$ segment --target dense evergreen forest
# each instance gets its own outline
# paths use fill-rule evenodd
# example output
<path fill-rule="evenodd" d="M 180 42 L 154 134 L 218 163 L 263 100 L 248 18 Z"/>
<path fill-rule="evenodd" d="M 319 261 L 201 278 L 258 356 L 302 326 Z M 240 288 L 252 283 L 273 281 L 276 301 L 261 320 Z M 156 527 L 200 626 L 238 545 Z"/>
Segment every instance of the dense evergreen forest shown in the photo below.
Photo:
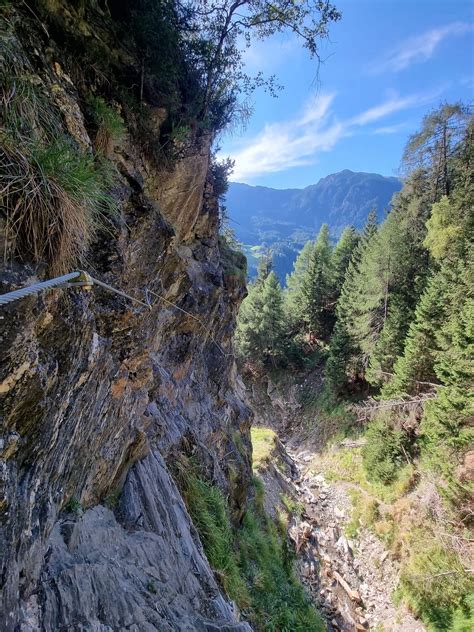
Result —
<path fill-rule="evenodd" d="M 301 372 L 319 366 L 323 373 L 322 386 L 316 395 L 318 408 L 314 423 L 320 423 L 336 408 L 359 412 L 353 430 L 365 432 L 363 463 L 368 481 L 388 488 L 406 479 L 411 487 L 423 478 L 435 483 L 430 521 L 411 516 L 409 526 L 393 528 L 389 538 L 398 539 L 398 553 L 403 563 L 400 595 L 432 629 L 470 630 L 468 610 L 472 602 L 472 568 L 467 568 L 463 548 L 474 517 L 472 497 L 474 427 L 473 374 L 474 343 L 473 222 L 474 218 L 473 145 L 474 126 L 470 109 L 458 103 L 443 105 L 425 117 L 421 129 L 408 140 L 403 158 L 404 187 L 393 199 L 391 211 L 379 226 L 372 212 L 361 234 L 349 225 L 335 246 L 331 246 L 330 227 L 323 225 L 316 239 L 305 244 L 283 290 L 267 262 L 262 260 L 258 278 L 251 286 L 240 312 L 237 341 L 239 354 L 249 364 L 259 364 L 268 371 Z"/>

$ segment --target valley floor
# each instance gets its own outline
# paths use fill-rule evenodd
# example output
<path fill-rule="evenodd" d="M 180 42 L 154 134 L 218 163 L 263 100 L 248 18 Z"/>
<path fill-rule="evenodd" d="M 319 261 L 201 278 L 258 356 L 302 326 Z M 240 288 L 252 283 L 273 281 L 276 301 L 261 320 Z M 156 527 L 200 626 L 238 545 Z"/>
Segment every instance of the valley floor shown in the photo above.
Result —
<path fill-rule="evenodd" d="M 363 440 L 342 440 L 329 449 L 313 439 L 302 440 L 300 432 L 292 431 L 291 421 L 298 417 L 290 396 L 287 401 L 274 391 L 263 406 L 260 399 L 261 418 L 256 421 L 264 425 L 253 427 L 254 467 L 265 488 L 267 512 L 287 521 L 289 538 L 293 541 L 297 556 L 298 574 L 310 593 L 316 606 L 325 617 L 329 630 L 348 632 L 355 630 L 374 630 L 378 632 L 423 632 L 427 628 L 402 605 L 395 603 L 394 594 L 399 583 L 400 565 L 381 539 L 367 525 L 363 511 L 385 511 L 390 503 L 372 495 L 355 477 L 348 476 L 347 468 L 355 473 L 360 466 L 360 450 Z"/>

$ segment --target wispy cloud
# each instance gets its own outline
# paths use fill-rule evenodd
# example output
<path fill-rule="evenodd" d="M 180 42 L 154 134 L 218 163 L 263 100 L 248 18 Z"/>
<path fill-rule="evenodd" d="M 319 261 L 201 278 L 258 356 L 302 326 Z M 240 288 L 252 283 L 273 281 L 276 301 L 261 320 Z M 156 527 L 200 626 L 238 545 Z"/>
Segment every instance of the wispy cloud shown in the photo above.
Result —
<path fill-rule="evenodd" d="M 362 128 L 393 114 L 430 101 L 440 94 L 438 93 L 416 94 L 405 97 L 392 96 L 385 101 L 343 121 L 337 119 L 332 109 L 336 97 L 335 93 L 319 94 L 308 101 L 297 118 L 268 124 L 253 138 L 243 142 L 232 154 L 235 164 L 232 181 L 250 181 L 264 174 L 280 172 L 295 167 L 313 164 L 320 153 L 330 151 L 342 138 L 352 135 Z M 371 133 L 380 134 L 396 133 L 400 129 L 400 125 L 375 128 Z"/>
<path fill-rule="evenodd" d="M 296 37 L 278 37 L 273 37 L 264 41 L 255 40 L 250 47 L 246 47 L 243 41 L 242 45 L 244 49 L 243 54 L 243 61 L 246 73 L 255 74 L 261 71 L 265 73 L 274 72 L 282 64 L 289 61 L 288 59 L 301 52 L 301 47 Z"/>
<path fill-rule="evenodd" d="M 372 123 L 398 112 L 406 110 L 416 106 L 425 105 L 439 98 L 445 87 L 440 88 L 429 92 L 413 94 L 405 97 L 394 94 L 381 103 L 364 111 L 352 118 L 349 122 L 354 125 L 364 125 Z"/>
<path fill-rule="evenodd" d="M 395 134 L 406 129 L 408 124 L 404 122 L 396 124 L 387 126 L 380 127 L 373 130 L 371 134 L 378 135 L 388 135 Z"/>
<path fill-rule="evenodd" d="M 368 109 L 356 116 L 351 121 L 353 125 L 365 125 L 376 121 L 387 116 L 411 107 L 418 103 L 419 95 L 413 95 L 406 97 L 393 97 L 378 105 Z"/>
<path fill-rule="evenodd" d="M 431 58 L 440 44 L 447 38 L 452 37 L 460 36 L 473 31 L 474 25 L 463 22 L 454 22 L 445 26 L 432 29 L 420 35 L 412 37 L 403 41 L 388 53 L 382 60 L 375 63 L 369 68 L 370 72 L 377 74 L 387 71 L 400 71 L 415 63 L 426 61 Z"/>
<path fill-rule="evenodd" d="M 233 180 L 245 180 L 266 173 L 274 173 L 286 169 L 311 163 L 316 153 L 330 150 L 342 136 L 345 132 L 344 125 L 335 121 L 330 111 L 330 107 L 334 99 L 335 94 L 321 94 L 308 102 L 301 116 L 293 120 L 267 124 L 261 132 L 233 154 L 235 164 Z"/>

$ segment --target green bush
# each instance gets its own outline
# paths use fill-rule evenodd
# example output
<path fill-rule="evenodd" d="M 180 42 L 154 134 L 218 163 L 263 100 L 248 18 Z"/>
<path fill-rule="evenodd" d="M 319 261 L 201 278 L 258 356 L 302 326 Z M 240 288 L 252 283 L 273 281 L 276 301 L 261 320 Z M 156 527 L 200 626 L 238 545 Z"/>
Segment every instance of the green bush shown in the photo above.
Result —
<path fill-rule="evenodd" d="M 407 563 L 403 565 L 399 590 L 399 595 L 426 624 L 430 630 L 437 631 L 472 630 L 472 627 L 467 628 L 468 623 L 473 623 L 473 597 L 474 585 L 472 579 L 463 567 L 459 558 L 455 552 L 443 546 L 425 531 L 421 529 L 411 535 L 411 555 Z"/>
<path fill-rule="evenodd" d="M 235 277 L 244 282 L 247 277 L 247 261 L 245 256 L 239 249 L 238 243 L 233 238 L 233 236 L 228 230 L 219 235 L 219 248 L 222 267 L 225 275 L 229 277 Z"/>
<path fill-rule="evenodd" d="M 454 612 L 451 627 L 451 632 L 471 632 L 474 628 L 474 590 L 468 595 L 467 595 L 463 601 L 462 605 L 457 608 Z"/>
<path fill-rule="evenodd" d="M 392 482 L 395 478 L 398 471 L 404 463 L 406 438 L 403 432 L 392 427 L 389 417 L 381 416 L 370 424 L 365 435 L 367 442 L 362 451 L 364 467 L 367 474 L 368 479 L 386 484 Z"/>
<path fill-rule="evenodd" d="M 64 511 L 68 512 L 66 513 L 71 513 L 77 516 L 78 516 L 82 513 L 83 509 L 83 508 L 80 502 L 77 498 L 73 497 L 71 497 L 67 502 L 64 507 Z"/>

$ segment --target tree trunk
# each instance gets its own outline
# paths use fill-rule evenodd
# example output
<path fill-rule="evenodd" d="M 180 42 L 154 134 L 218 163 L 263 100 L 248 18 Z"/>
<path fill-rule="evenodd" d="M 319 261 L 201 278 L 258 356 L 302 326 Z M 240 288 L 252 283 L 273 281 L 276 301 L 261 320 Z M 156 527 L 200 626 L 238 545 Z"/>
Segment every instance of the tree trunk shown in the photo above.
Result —
<path fill-rule="evenodd" d="M 443 128 L 443 147 L 442 145 L 443 153 L 443 162 L 444 184 L 444 191 L 446 196 L 449 196 L 449 192 L 450 192 L 448 176 L 447 155 L 447 123 L 444 123 Z"/>

